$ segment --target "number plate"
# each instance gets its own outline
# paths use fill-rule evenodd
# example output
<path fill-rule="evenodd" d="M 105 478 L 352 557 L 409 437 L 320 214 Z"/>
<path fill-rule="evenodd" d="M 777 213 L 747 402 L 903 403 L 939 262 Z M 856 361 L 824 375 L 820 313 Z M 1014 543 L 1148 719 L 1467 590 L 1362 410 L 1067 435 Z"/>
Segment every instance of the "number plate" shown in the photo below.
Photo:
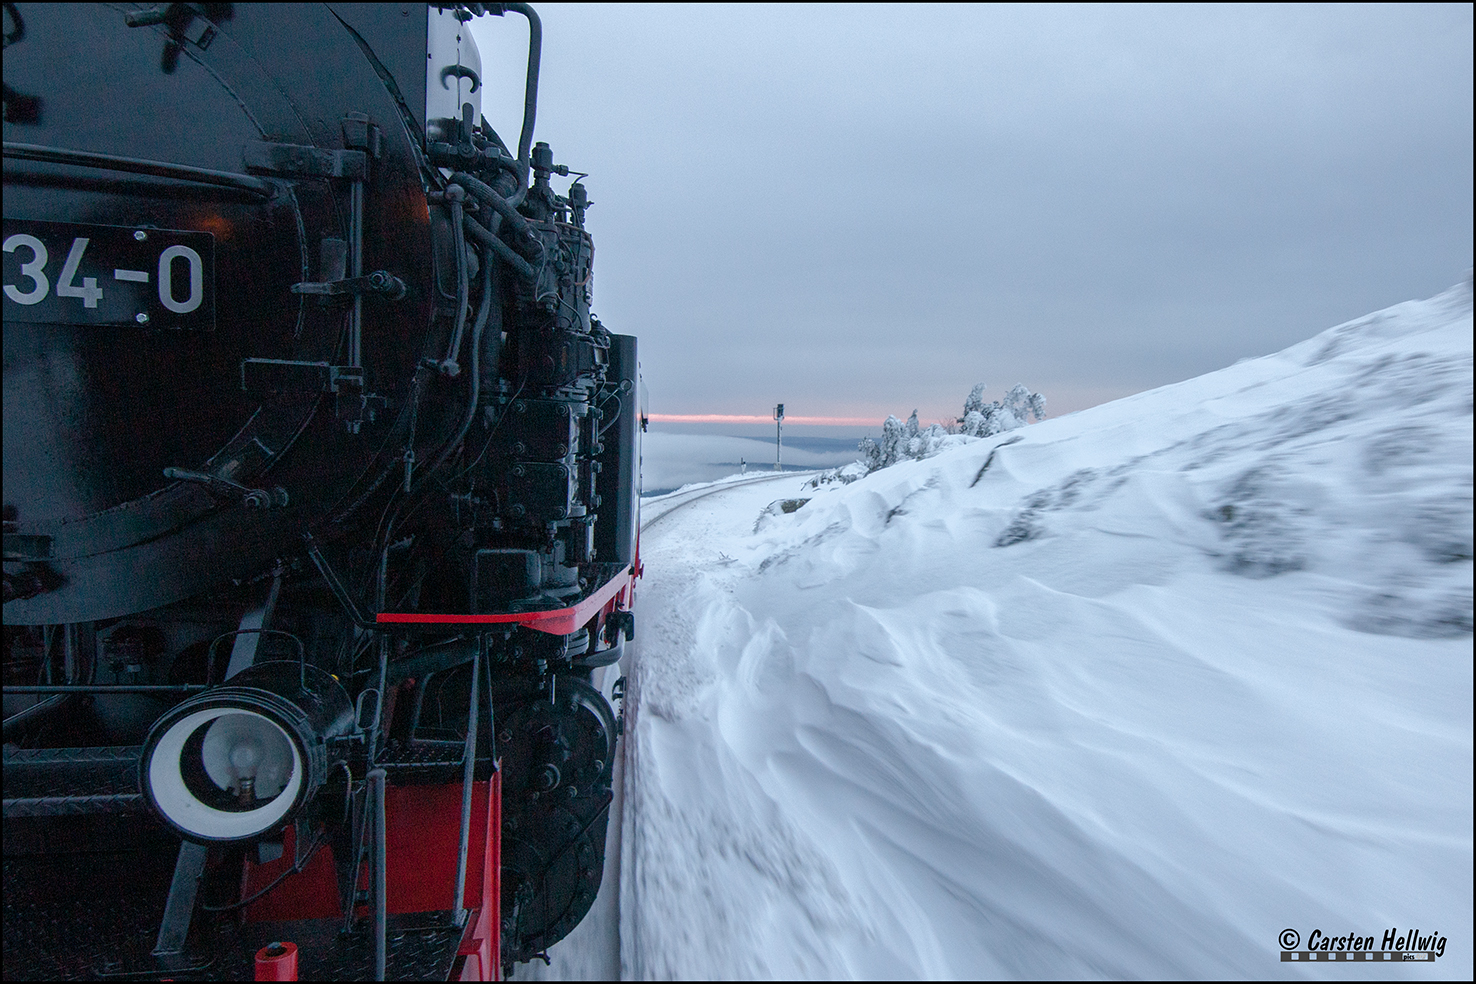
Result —
<path fill-rule="evenodd" d="M 213 330 L 215 326 L 214 235 L 203 232 L 4 219 L 3 227 L 4 321 L 67 325 L 126 325 L 174 329 Z"/>

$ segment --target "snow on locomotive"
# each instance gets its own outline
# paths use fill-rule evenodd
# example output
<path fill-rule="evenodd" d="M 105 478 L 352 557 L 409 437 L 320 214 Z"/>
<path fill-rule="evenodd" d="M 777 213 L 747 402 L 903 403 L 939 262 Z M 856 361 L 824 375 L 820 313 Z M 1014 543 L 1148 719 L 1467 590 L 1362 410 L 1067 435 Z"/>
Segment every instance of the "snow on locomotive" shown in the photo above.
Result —
<path fill-rule="evenodd" d="M 570 173 L 533 134 L 542 29 L 527 4 L 6 4 L 4 10 L 4 971 L 6 978 L 246 977 L 491 979 L 565 936 L 589 909 L 601 880 L 618 720 L 593 678 L 618 661 L 633 630 L 641 413 L 635 338 L 611 333 L 590 314 L 593 251 L 581 182 L 558 194 L 550 180 Z M 523 14 L 530 28 L 524 120 L 512 149 L 481 118 L 482 68 L 468 25 L 478 15 Z"/>

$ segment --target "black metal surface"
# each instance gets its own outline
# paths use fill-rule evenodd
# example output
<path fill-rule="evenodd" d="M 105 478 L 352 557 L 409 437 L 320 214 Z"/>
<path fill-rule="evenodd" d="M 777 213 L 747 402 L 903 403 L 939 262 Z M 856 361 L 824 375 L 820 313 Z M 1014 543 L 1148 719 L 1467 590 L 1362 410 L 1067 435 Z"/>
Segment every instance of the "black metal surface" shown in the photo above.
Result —
<path fill-rule="evenodd" d="M 59 855 L 5 859 L 3 869 L 5 887 L 3 972 L 6 980 L 94 980 L 131 973 L 159 975 L 159 966 L 152 954 L 175 863 L 175 851 L 158 850 L 78 855 Z M 194 947 L 211 954 L 224 942 L 213 930 L 190 940 Z M 211 955 L 190 960 L 185 966 L 209 965 L 215 958 Z"/>
<path fill-rule="evenodd" d="M 354 435 L 317 409 L 317 394 L 246 394 L 238 386 L 240 361 L 249 357 L 337 363 L 340 313 L 290 293 L 292 284 L 312 281 L 322 238 L 348 239 L 349 182 L 322 177 L 241 174 L 248 147 L 277 140 L 330 155 L 365 154 L 345 147 L 340 122 L 349 112 L 368 116 L 382 131 L 364 212 L 365 270 L 384 270 L 412 288 L 404 301 L 371 300 L 362 307 L 368 390 L 381 395 L 407 385 L 430 309 L 424 289 L 431 260 L 415 133 L 377 67 L 339 16 L 319 5 L 217 5 L 210 37 L 192 27 L 177 38 L 167 23 L 129 29 L 116 6 L 17 4 L 26 31 L 5 53 L 6 89 L 38 94 L 42 107 L 32 122 L 4 124 L 7 143 L 67 149 L 69 160 L 28 153 L 6 172 L 5 218 L 210 233 L 217 238 L 216 331 L 172 335 L 138 324 L 102 332 L 92 325 L 42 327 L 15 322 L 7 299 L 4 454 L 7 533 L 53 537 L 50 588 L 6 603 L 6 624 L 72 622 L 152 608 L 257 569 L 293 541 L 305 518 L 323 513 L 384 440 L 383 424 Z M 265 516 L 222 506 L 203 490 L 165 480 L 167 467 L 205 472 L 248 485 L 265 470 L 294 495 L 291 508 Z M 398 90 L 424 91 L 424 8 L 363 6 L 345 14 L 349 22 L 372 21 L 398 61 L 413 61 L 422 74 Z M 127 174 L 80 165 L 115 159 L 142 163 Z M 200 183 L 214 174 L 242 185 L 213 189 Z M 53 391 L 58 377 L 86 381 L 63 394 Z M 251 193 L 201 201 L 197 190 Z M 170 44 L 177 48 L 171 68 L 159 59 Z M 53 257 L 48 276 L 55 282 L 63 257 Z"/>
<path fill-rule="evenodd" d="M 161 962 L 152 955 L 176 860 L 171 850 L 148 853 L 95 855 L 85 858 L 5 858 L 3 872 L 5 884 L 3 969 L 5 980 L 83 980 L 174 977 L 178 979 L 254 980 L 254 954 L 273 941 L 288 940 L 298 944 L 300 980 L 373 980 L 373 943 L 367 926 L 341 935 L 339 919 L 251 923 L 238 928 L 227 920 L 197 920 L 180 955 L 171 962 Z M 386 978 L 393 980 L 447 980 L 455 962 L 463 930 L 446 911 L 387 917 Z"/>
<path fill-rule="evenodd" d="M 621 383 L 621 390 L 606 402 L 601 423 L 604 448 L 598 459 L 601 466 L 596 484 L 600 521 L 595 532 L 596 557 L 602 561 L 629 564 L 635 557 L 639 487 L 640 438 L 638 401 L 639 369 L 637 339 L 631 335 L 611 335 L 609 377 Z"/>
<path fill-rule="evenodd" d="M 141 749 L 137 746 L 74 748 L 20 749 L 8 745 L 4 751 L 3 809 L 5 818 L 77 815 L 97 813 L 139 813 L 145 810 L 138 784 L 138 763 Z"/>

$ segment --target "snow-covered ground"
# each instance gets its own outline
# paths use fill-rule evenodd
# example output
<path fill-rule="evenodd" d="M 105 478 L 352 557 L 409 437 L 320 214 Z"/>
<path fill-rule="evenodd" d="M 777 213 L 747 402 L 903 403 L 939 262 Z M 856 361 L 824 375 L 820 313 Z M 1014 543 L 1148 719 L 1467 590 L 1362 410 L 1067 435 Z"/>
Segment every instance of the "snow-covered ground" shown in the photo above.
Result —
<path fill-rule="evenodd" d="M 642 534 L 645 565 L 628 707 L 617 946 L 622 976 L 642 978 L 903 977 L 1472 977 L 1472 328 L 1470 281 L 1436 298 L 1379 311 L 1276 354 L 1181 383 L 886 469 L 848 486 L 805 491 L 797 478 L 731 487 L 669 512 Z M 1381 937 L 1390 929 L 1445 936 L 1444 955 L 1432 964 L 1318 966 L 1280 961 L 1282 934 Z M 777 499 L 809 497 L 797 511 L 764 508 Z"/>

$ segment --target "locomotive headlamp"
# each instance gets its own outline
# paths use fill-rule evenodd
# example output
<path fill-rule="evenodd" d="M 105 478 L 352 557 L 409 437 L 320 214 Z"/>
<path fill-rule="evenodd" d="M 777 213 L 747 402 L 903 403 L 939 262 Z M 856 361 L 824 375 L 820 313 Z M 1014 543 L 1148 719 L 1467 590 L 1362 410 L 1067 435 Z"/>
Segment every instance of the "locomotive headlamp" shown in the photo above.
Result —
<path fill-rule="evenodd" d="M 351 702 L 335 678 L 320 669 L 290 661 L 271 661 L 245 669 L 225 685 L 179 704 L 156 722 L 144 744 L 139 783 L 149 805 L 181 835 L 196 841 L 233 841 L 261 837 L 286 822 L 317 794 L 337 760 L 328 741 L 346 733 L 354 723 Z"/>

